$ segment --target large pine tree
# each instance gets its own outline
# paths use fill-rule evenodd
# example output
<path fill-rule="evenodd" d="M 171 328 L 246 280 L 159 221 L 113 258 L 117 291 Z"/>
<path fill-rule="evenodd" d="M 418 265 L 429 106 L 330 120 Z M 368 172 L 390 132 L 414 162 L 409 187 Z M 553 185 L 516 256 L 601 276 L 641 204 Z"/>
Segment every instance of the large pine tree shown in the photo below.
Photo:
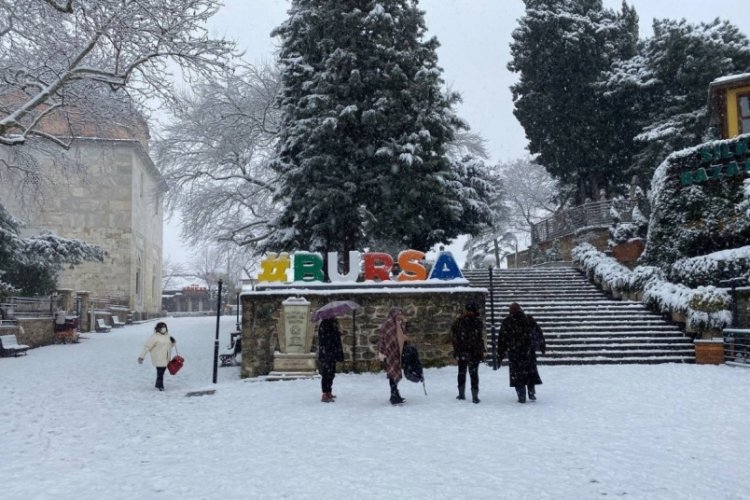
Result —
<path fill-rule="evenodd" d="M 707 90 L 710 82 L 718 77 L 750 71 L 750 41 L 737 27 L 728 22 L 717 19 L 709 23 L 692 24 L 684 20 L 658 20 L 653 23 L 654 35 L 640 43 L 637 55 L 616 64 L 613 70 L 604 75 L 602 87 L 607 95 L 620 102 L 636 118 L 634 134 L 634 161 L 631 171 L 647 183 L 659 165 L 670 153 L 699 144 L 708 138 L 708 115 Z"/>
<path fill-rule="evenodd" d="M 423 250 L 461 234 L 474 232 L 491 218 L 485 196 L 491 187 L 481 181 L 483 174 L 475 161 L 453 162 L 446 154 L 446 147 L 465 124 L 452 111 L 458 95 L 444 92 L 441 68 L 437 64 L 437 39 L 424 40 L 426 30 L 423 13 L 417 7 L 417 0 L 293 0 L 288 19 L 273 32 L 281 38 L 280 61 L 283 87 L 279 99 L 283 122 L 273 167 L 281 175 L 278 198 L 284 207 L 275 222 L 275 231 L 267 245 L 268 250 L 346 251 L 365 248 L 377 241 Z"/>
<path fill-rule="evenodd" d="M 614 61 L 632 56 L 635 51 L 638 37 L 636 12 L 624 4 L 621 13 L 603 8 L 601 0 L 525 0 L 526 11 L 513 35 L 511 47 L 512 59 L 507 68 L 519 74 L 519 82 L 511 87 L 515 105 L 514 114 L 522 125 L 529 140 L 529 152 L 540 155 L 535 159 L 576 196 L 576 201 L 581 202 L 586 198 L 597 198 L 601 188 L 609 191 L 624 180 L 623 174 L 628 164 L 627 145 L 622 142 L 623 135 L 621 127 L 628 125 L 613 107 L 613 103 L 603 97 L 596 89 L 601 72 L 609 69 Z"/>

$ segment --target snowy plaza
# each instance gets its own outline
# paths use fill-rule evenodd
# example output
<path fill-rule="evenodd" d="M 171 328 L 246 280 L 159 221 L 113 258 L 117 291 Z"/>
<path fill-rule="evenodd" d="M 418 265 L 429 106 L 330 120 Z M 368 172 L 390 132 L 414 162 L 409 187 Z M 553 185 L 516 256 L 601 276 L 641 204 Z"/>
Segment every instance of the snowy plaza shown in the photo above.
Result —
<path fill-rule="evenodd" d="M 187 363 L 176 376 L 167 375 L 165 393 L 153 389 L 154 371 L 148 361 L 138 366 L 136 358 L 156 323 L 148 322 L 104 333 L 92 333 L 79 343 L 35 348 L 24 357 L 0 359 L 3 431 L 0 436 L 3 461 L 0 471 L 4 499 L 348 499 L 352 498 L 479 499 L 585 499 L 602 498 L 673 499 L 749 499 L 750 439 L 745 427 L 750 410 L 750 371 L 742 368 L 685 364 L 586 366 L 542 366 L 537 403 L 518 405 L 505 365 L 495 373 L 486 365 L 480 365 L 480 405 L 455 400 L 456 367 L 425 370 L 427 396 L 420 384 L 400 383 L 407 404 L 395 408 L 388 403 L 388 383 L 383 373 L 338 374 L 334 382 L 335 404 L 320 404 L 320 380 L 272 382 L 239 378 L 239 367 L 220 367 L 217 385 L 211 383 L 216 319 L 204 318 L 165 318 Z M 221 317 L 221 346 L 227 343 L 234 317 Z M 187 392 L 216 389 L 213 395 L 186 398 Z"/>

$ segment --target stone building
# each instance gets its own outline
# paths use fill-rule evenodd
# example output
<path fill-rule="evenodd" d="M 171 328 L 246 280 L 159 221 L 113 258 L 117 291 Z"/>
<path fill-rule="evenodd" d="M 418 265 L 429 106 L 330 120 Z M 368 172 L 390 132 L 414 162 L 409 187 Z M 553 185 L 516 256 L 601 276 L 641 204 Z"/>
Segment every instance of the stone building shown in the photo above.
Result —
<path fill-rule="evenodd" d="M 52 121 L 45 129 L 55 136 L 72 135 L 69 150 L 50 148 L 48 153 L 40 149 L 22 151 L 44 171 L 44 176 L 33 177 L 9 174 L 0 185 L 0 200 L 12 214 L 25 223 L 24 235 L 35 234 L 46 230 L 63 237 L 80 239 L 103 247 L 106 253 L 104 263 L 87 263 L 62 271 L 59 288 L 90 292 L 92 299 L 112 299 L 145 317 L 159 314 L 161 310 L 163 213 L 161 195 L 167 186 L 148 154 L 148 128 L 142 121 L 132 126 L 111 125 L 101 126 L 80 125 L 71 135 L 70 128 L 58 128 Z M 8 158 L 19 154 L 19 149 L 0 147 L 0 158 Z"/>

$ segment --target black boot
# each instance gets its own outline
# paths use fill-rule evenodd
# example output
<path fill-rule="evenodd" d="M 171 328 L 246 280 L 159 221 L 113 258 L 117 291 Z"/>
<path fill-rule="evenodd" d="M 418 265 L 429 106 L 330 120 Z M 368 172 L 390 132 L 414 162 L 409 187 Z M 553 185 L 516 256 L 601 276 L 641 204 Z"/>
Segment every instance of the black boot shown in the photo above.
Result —
<path fill-rule="evenodd" d="M 471 390 L 472 398 L 472 402 L 476 404 L 480 402 L 479 398 L 478 397 L 478 392 L 479 392 L 478 388 L 472 388 Z"/>
<path fill-rule="evenodd" d="M 517 394 L 519 403 L 525 403 L 526 401 L 526 387 L 524 386 L 519 386 L 515 387 Z"/>
<path fill-rule="evenodd" d="M 461 400 L 465 400 L 465 386 L 463 385 L 458 385 L 458 395 L 456 398 L 456 399 Z"/>
<path fill-rule="evenodd" d="M 530 401 L 536 401 L 535 390 L 535 386 L 531 385 L 529 385 L 528 388 L 528 397 Z"/>
<path fill-rule="evenodd" d="M 389 378 L 390 392 L 391 393 L 390 400 L 391 405 L 399 405 L 404 403 L 405 399 L 400 396 L 397 386 L 396 382 Z"/>

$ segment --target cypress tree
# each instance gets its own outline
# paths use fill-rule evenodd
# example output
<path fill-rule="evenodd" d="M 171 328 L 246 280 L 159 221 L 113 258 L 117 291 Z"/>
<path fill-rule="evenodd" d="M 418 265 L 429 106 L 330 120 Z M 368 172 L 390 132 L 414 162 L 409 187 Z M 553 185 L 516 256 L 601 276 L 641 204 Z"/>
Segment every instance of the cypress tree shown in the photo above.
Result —
<path fill-rule="evenodd" d="M 614 116 L 613 103 L 605 99 L 597 89 L 600 73 L 611 68 L 613 61 L 632 55 L 638 39 L 637 14 L 624 4 L 622 13 L 603 8 L 601 0 L 525 0 L 526 12 L 512 36 L 510 70 L 519 73 L 519 82 L 511 87 L 515 105 L 514 113 L 526 132 L 530 152 L 539 155 L 536 160 L 575 195 L 575 200 L 580 203 L 586 198 L 598 198 L 600 188 L 609 191 L 625 180 L 623 173 L 629 161 L 617 124 L 623 122 Z"/>

